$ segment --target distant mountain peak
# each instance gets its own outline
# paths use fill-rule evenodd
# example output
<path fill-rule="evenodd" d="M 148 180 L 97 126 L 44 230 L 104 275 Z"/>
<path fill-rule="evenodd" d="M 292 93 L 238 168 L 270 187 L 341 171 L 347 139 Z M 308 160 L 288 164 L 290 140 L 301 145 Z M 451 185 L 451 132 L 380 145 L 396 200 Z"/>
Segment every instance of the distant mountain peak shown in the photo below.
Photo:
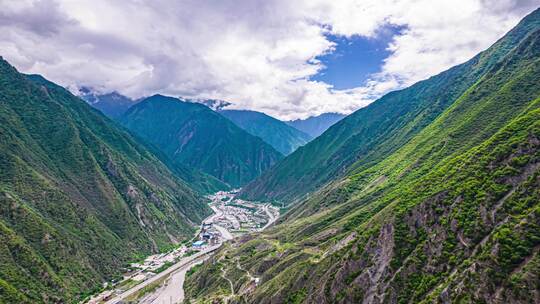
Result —
<path fill-rule="evenodd" d="M 115 91 L 107 93 L 103 93 L 96 90 L 90 87 L 83 86 L 78 89 L 78 96 L 84 100 L 95 108 L 99 110 L 107 116 L 114 119 L 120 116 L 132 106 L 138 102 Z"/>
<path fill-rule="evenodd" d="M 233 104 L 231 103 L 226 101 L 215 99 L 206 99 L 202 100 L 195 100 L 194 101 L 202 104 L 210 108 L 215 111 L 219 111 Z"/>
<path fill-rule="evenodd" d="M 102 93 L 90 87 L 86 86 L 82 86 L 80 87 L 79 87 L 76 95 L 83 99 L 84 100 L 88 103 L 92 105 L 98 102 L 99 102 L 99 100 L 98 96 L 103 95 Z"/>
<path fill-rule="evenodd" d="M 311 136 L 293 127 L 282 121 L 261 112 L 246 110 L 220 110 L 219 113 L 224 116 L 249 133 L 259 137 L 271 145 L 282 154 L 287 155 L 291 153 L 311 140 Z"/>
<path fill-rule="evenodd" d="M 305 119 L 299 119 L 290 121 L 286 121 L 286 123 L 295 128 L 303 132 L 308 134 L 314 138 L 317 137 L 326 131 L 327 129 L 346 116 L 346 115 L 338 113 L 330 112 L 328 113 L 324 113 L 317 116 L 312 116 Z"/>
<path fill-rule="evenodd" d="M 160 94 L 155 94 L 148 97 L 141 99 L 142 102 L 142 100 L 147 101 L 162 100 L 175 101 L 179 101 L 186 102 L 189 100 L 185 99 L 176 97 L 168 96 Z"/>

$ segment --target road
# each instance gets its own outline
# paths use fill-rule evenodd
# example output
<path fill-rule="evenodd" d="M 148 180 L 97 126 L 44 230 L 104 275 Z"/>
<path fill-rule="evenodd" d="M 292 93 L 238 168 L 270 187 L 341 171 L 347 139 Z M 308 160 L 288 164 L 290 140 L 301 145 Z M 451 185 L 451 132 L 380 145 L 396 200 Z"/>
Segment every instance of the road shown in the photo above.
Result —
<path fill-rule="evenodd" d="M 200 252 L 188 257 L 184 258 L 177 263 L 160 273 L 141 283 L 126 291 L 105 303 L 109 304 L 113 304 L 118 303 L 123 300 L 139 291 L 143 288 L 155 282 L 188 265 L 202 261 L 206 258 L 206 255 L 218 249 L 221 245 L 221 243 L 218 245 L 209 247 Z"/>
<path fill-rule="evenodd" d="M 213 222 L 216 217 L 222 216 L 222 212 L 216 207 L 214 206 L 209 207 L 214 211 L 214 214 L 213 214 L 209 216 L 205 219 L 204 218 L 203 223 L 209 223 Z"/>
<path fill-rule="evenodd" d="M 155 292 L 143 298 L 138 304 L 171 304 L 182 303 L 184 299 L 184 291 L 183 286 L 185 279 L 186 273 L 195 265 L 203 263 L 205 259 L 209 257 L 208 255 L 199 260 L 195 261 L 172 274 L 167 283 Z"/>
<path fill-rule="evenodd" d="M 277 217 L 276 217 L 268 210 L 269 208 L 266 204 L 263 208 L 263 209 L 266 213 L 268 215 L 269 219 L 265 226 L 261 228 L 261 231 L 265 229 L 274 223 L 277 219 Z"/>
<path fill-rule="evenodd" d="M 219 231 L 221 235 L 225 242 L 226 241 L 231 240 L 234 238 L 232 234 L 225 228 L 221 226 L 214 224 L 214 228 Z"/>

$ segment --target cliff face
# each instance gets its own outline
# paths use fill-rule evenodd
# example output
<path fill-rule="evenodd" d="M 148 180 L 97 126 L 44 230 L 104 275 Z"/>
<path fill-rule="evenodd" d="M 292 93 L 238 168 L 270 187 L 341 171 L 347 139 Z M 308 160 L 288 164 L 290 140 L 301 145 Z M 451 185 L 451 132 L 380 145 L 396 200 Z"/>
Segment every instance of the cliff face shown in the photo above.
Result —
<path fill-rule="evenodd" d="M 540 263 L 540 9 L 525 18 L 514 30 L 473 61 L 475 66 L 490 61 L 480 78 L 469 85 L 438 115 L 403 144 L 388 150 L 381 147 L 388 155 L 369 163 L 359 160 L 350 165 L 343 176 L 333 180 L 291 208 L 276 226 L 261 234 L 248 236 L 233 243 L 187 280 L 187 295 L 195 299 L 217 299 L 230 294 L 219 278 L 208 281 L 209 275 L 225 269 L 235 286 L 234 300 L 238 303 L 479 303 L 538 303 Z M 261 279 L 255 287 L 241 268 Z M 398 138 L 403 130 L 395 130 L 389 137 Z"/>

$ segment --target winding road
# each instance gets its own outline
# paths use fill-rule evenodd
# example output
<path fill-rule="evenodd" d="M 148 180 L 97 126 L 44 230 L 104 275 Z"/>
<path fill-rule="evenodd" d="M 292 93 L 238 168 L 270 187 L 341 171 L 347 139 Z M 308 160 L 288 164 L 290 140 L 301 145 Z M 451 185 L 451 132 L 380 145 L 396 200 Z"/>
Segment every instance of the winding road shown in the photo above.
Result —
<path fill-rule="evenodd" d="M 261 231 L 265 229 L 274 223 L 277 219 L 272 212 L 269 211 L 269 209 L 268 205 L 265 205 L 263 208 L 263 209 L 266 213 L 268 215 L 269 219 L 265 226 L 260 229 Z"/>

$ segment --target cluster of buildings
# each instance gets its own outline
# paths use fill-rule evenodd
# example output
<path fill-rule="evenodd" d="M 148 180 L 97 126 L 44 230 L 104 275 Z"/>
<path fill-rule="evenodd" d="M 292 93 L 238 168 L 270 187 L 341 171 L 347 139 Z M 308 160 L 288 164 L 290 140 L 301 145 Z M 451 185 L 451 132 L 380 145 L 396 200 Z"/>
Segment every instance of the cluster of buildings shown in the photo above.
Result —
<path fill-rule="evenodd" d="M 186 253 L 187 249 L 184 245 L 172 251 L 167 253 L 153 255 L 148 257 L 141 263 L 132 263 L 131 266 L 132 268 L 142 270 L 148 272 L 154 272 L 161 267 L 166 263 L 174 263 L 179 259 Z"/>
<path fill-rule="evenodd" d="M 118 292 L 122 292 L 124 288 L 128 288 L 133 285 L 125 286 L 122 282 L 139 282 L 144 281 L 155 275 L 161 267 L 167 264 L 171 265 L 186 255 L 195 251 L 205 250 L 209 246 L 216 245 L 225 240 L 233 239 L 233 233 L 238 234 L 249 232 L 257 231 L 264 228 L 269 225 L 277 219 L 279 215 L 279 209 L 267 204 L 255 204 L 251 202 L 234 198 L 235 191 L 229 192 L 218 192 L 207 197 L 213 202 L 209 206 L 214 210 L 215 214 L 209 216 L 201 226 L 200 232 L 190 246 L 182 246 L 170 252 L 162 254 L 158 254 L 147 257 L 143 262 L 131 264 L 131 271 L 125 274 L 124 279 L 115 289 L 105 291 L 91 299 L 89 303 L 99 303 L 112 297 Z M 258 284 L 259 278 L 252 277 L 251 279 L 253 288 Z"/>
<path fill-rule="evenodd" d="M 216 218 L 214 222 L 218 225 L 232 231 L 245 232 L 254 231 L 261 227 L 266 223 L 267 219 L 266 215 L 262 212 L 258 206 L 256 207 L 244 206 L 237 202 L 235 205 L 226 205 L 224 204 L 217 207 L 222 212 L 222 216 Z"/>
<path fill-rule="evenodd" d="M 215 245 L 219 243 L 221 238 L 221 234 L 214 227 L 212 223 L 203 223 L 201 227 L 201 230 L 198 236 L 198 239 L 192 243 L 192 248 L 196 250 L 202 249 L 203 248 L 208 245 L 213 246 L 211 245 Z"/>
<path fill-rule="evenodd" d="M 256 231 L 262 228 L 271 220 L 279 216 L 279 209 L 267 204 L 265 205 L 242 200 L 234 197 L 234 193 L 221 191 L 207 197 L 212 200 L 211 207 L 216 212 L 216 216 L 213 217 L 213 223 L 226 229 L 231 232 L 242 233 Z"/>

